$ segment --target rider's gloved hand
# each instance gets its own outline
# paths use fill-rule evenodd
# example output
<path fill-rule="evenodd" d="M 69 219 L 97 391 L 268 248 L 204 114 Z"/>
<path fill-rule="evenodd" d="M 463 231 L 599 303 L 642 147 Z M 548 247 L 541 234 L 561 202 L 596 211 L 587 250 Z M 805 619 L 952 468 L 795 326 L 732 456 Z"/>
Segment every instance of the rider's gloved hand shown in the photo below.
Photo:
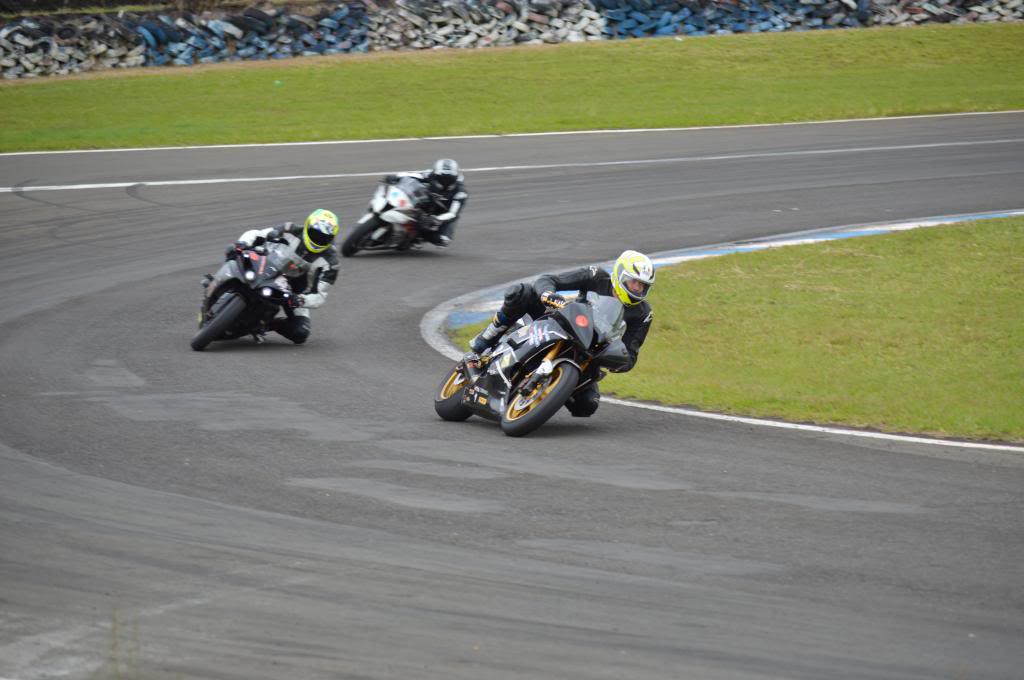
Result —
<path fill-rule="evenodd" d="M 244 242 L 240 241 L 236 241 L 226 249 L 225 254 L 225 258 L 228 259 L 232 258 L 235 254 L 243 251 L 248 245 Z"/>
<path fill-rule="evenodd" d="M 396 174 L 389 174 L 384 177 L 384 183 L 389 185 L 397 183 L 399 178 Z"/>
<path fill-rule="evenodd" d="M 421 219 L 421 225 L 425 228 L 433 230 L 437 229 L 440 223 L 436 217 L 432 215 L 423 215 Z"/>
<path fill-rule="evenodd" d="M 287 299 L 287 306 L 292 309 L 296 309 L 303 306 L 305 302 L 303 295 L 296 295 L 292 294 Z"/>
<path fill-rule="evenodd" d="M 541 302 L 546 306 L 555 309 L 561 309 L 567 304 L 567 300 L 556 292 L 552 291 L 547 291 L 541 295 Z"/>

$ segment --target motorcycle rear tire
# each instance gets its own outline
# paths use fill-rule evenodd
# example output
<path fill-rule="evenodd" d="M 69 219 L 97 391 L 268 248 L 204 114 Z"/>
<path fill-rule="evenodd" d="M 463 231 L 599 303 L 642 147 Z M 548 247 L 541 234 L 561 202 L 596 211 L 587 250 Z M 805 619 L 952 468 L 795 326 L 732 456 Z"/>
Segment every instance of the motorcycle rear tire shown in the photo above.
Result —
<path fill-rule="evenodd" d="M 450 371 L 437 389 L 434 404 L 436 413 L 444 420 L 454 422 L 461 422 L 466 420 L 472 415 L 472 411 L 463 404 L 462 400 L 467 382 L 459 389 L 452 391 L 452 384 L 459 367 L 455 367 Z"/>
<path fill-rule="evenodd" d="M 196 351 L 202 351 L 212 342 L 218 339 L 226 332 L 246 308 L 246 301 L 242 298 L 233 293 L 227 293 L 233 297 L 226 302 L 219 312 L 205 324 L 200 329 L 193 337 L 190 343 L 191 348 Z"/>
<path fill-rule="evenodd" d="M 361 248 L 364 240 L 376 229 L 379 224 L 379 219 L 374 217 L 361 224 L 358 224 L 349 236 L 344 241 L 341 247 L 341 254 L 346 257 L 350 257 L 358 252 Z"/>
<path fill-rule="evenodd" d="M 579 382 L 580 373 L 576 366 L 570 363 L 560 363 L 555 366 L 552 373 L 552 378 L 558 380 L 555 384 L 544 389 L 550 389 L 535 407 L 516 419 L 509 419 L 508 414 L 512 405 L 507 406 L 501 417 L 501 428 L 506 435 L 515 437 L 524 436 L 534 431 L 550 419 L 569 399 Z"/>

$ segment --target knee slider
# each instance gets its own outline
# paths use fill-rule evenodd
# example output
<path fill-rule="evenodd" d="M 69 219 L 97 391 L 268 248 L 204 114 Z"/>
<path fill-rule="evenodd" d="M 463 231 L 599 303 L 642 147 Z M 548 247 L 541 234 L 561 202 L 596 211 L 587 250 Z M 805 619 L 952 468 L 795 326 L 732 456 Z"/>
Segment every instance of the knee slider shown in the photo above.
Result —
<path fill-rule="evenodd" d="M 297 317 L 297 322 L 292 333 L 292 341 L 296 344 L 303 344 L 308 338 L 311 332 L 311 326 L 308 318 L 301 317 Z"/>
<path fill-rule="evenodd" d="M 594 414 L 598 408 L 600 401 L 600 393 L 595 389 L 586 389 L 581 392 L 573 395 L 565 405 L 571 414 L 576 417 L 588 417 Z"/>

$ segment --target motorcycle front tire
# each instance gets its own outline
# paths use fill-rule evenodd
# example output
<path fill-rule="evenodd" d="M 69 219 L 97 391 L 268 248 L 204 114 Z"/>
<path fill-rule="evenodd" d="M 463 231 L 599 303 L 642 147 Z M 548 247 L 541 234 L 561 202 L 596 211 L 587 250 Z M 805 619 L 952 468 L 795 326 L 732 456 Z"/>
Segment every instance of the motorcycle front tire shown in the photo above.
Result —
<path fill-rule="evenodd" d="M 350 257 L 357 253 L 360 249 L 364 240 L 380 225 L 380 219 L 375 216 L 362 223 L 357 225 L 350 234 L 343 242 L 341 248 L 341 254 L 346 257 Z"/>
<path fill-rule="evenodd" d="M 196 351 L 202 351 L 212 342 L 220 338 L 234 323 L 246 308 L 246 300 L 233 293 L 226 293 L 232 297 L 225 303 L 217 314 L 205 323 L 193 337 L 190 343 L 191 348 Z"/>
<path fill-rule="evenodd" d="M 563 362 L 555 366 L 552 373 L 551 382 L 546 385 L 539 401 L 525 412 L 518 412 L 514 410 L 515 401 L 511 394 L 501 420 L 501 428 L 506 435 L 515 437 L 524 436 L 534 431 L 546 422 L 568 401 L 579 382 L 580 376 L 579 369 L 571 363 Z"/>

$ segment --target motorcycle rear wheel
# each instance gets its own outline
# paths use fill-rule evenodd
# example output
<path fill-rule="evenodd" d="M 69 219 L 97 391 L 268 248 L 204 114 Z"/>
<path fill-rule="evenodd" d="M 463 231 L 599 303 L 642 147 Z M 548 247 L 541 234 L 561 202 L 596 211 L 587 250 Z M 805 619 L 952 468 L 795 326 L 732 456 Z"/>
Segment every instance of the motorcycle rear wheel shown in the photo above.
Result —
<path fill-rule="evenodd" d="M 346 257 L 350 257 L 358 252 L 363 246 L 364 240 L 380 225 L 380 219 L 373 217 L 361 224 L 358 224 L 347 238 L 343 242 L 341 248 L 341 254 Z"/>
<path fill-rule="evenodd" d="M 242 298 L 233 293 L 226 293 L 232 296 L 215 316 L 206 322 L 193 337 L 190 343 L 191 348 L 196 351 L 202 351 L 212 342 L 220 338 L 226 332 L 246 308 L 246 301 Z"/>
<path fill-rule="evenodd" d="M 536 430 L 554 415 L 568 401 L 579 381 L 580 373 L 574 364 L 565 362 L 555 366 L 547 380 L 538 385 L 527 399 L 517 394 L 518 388 L 510 393 L 507 407 L 502 414 L 501 427 L 504 433 L 509 436 L 524 436 Z M 530 378 L 532 374 L 525 376 L 524 381 Z"/>
<path fill-rule="evenodd" d="M 462 398 L 468 381 L 456 365 L 442 382 L 437 391 L 434 402 L 435 411 L 443 420 L 457 422 L 466 421 L 472 414 L 469 408 L 462 404 Z"/>

